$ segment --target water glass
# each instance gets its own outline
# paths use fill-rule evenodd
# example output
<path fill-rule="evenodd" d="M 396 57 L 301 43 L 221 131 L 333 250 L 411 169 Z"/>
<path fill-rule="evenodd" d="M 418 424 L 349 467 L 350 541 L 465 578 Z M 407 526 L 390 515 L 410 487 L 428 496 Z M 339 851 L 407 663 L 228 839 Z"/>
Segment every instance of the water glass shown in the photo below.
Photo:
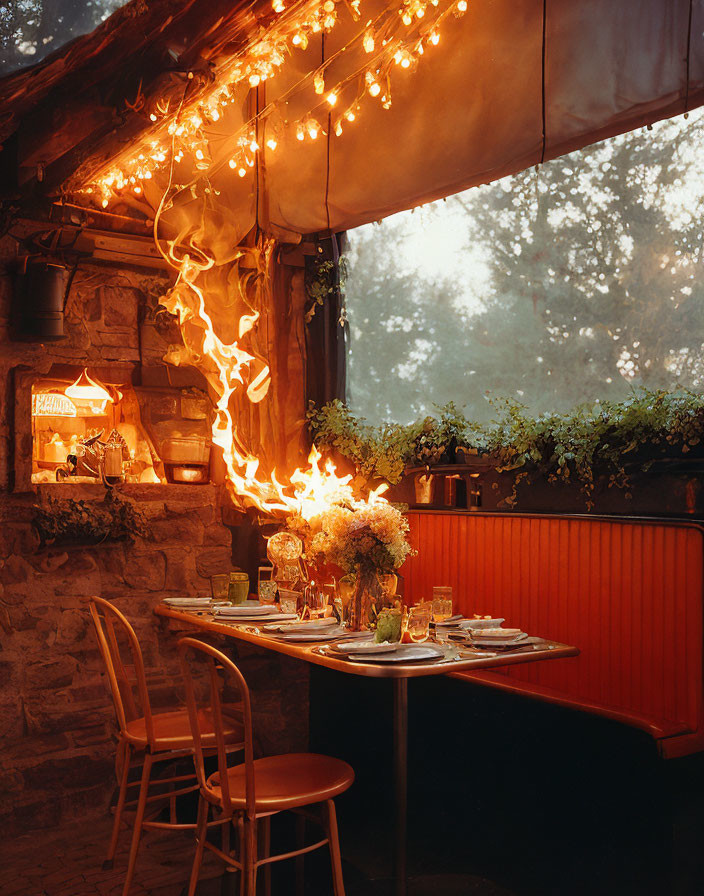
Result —
<path fill-rule="evenodd" d="M 249 576 L 245 573 L 241 571 L 236 571 L 229 574 L 229 583 L 228 590 L 229 600 L 236 605 L 242 603 L 247 600 L 249 592 Z"/>
<path fill-rule="evenodd" d="M 426 641 L 429 637 L 430 611 L 428 607 L 424 605 L 419 605 L 409 609 L 408 617 L 406 623 L 406 631 L 411 641 L 418 643 Z"/>
<path fill-rule="evenodd" d="M 277 585 L 275 581 L 271 580 L 260 580 L 258 587 L 259 595 L 258 593 L 260 603 L 270 605 L 274 604 L 277 596 Z"/>
<path fill-rule="evenodd" d="M 433 622 L 441 622 L 452 616 L 452 590 L 451 586 L 433 586 L 432 608 Z"/>
<path fill-rule="evenodd" d="M 340 614 L 341 622 L 345 625 L 349 624 L 353 598 L 356 586 L 356 580 L 353 575 L 348 574 L 340 578 L 337 584 L 337 594 L 340 600 Z"/>
<path fill-rule="evenodd" d="M 298 615 L 298 603 L 301 595 L 297 592 L 279 589 L 280 608 L 283 613 L 288 614 L 294 614 Z"/>
<path fill-rule="evenodd" d="M 229 600 L 229 576 L 226 572 L 225 574 L 218 574 L 210 576 L 212 601 L 214 603 L 221 603 Z"/>

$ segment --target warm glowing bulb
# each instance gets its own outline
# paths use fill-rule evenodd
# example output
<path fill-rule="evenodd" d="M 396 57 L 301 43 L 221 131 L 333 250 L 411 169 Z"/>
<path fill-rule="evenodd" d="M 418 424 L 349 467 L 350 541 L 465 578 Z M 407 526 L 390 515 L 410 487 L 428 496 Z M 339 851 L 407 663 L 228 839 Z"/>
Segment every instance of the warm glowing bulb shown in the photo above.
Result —
<path fill-rule="evenodd" d="M 277 141 L 273 138 L 269 138 L 266 143 L 267 147 L 272 151 L 276 150 L 277 145 Z"/>
<path fill-rule="evenodd" d="M 196 158 L 200 160 L 204 159 L 204 154 L 202 150 L 201 149 L 197 149 L 195 153 Z"/>
<path fill-rule="evenodd" d="M 244 167 L 240 167 L 238 171 L 238 175 L 243 178 L 246 174 L 246 170 Z"/>
<path fill-rule="evenodd" d="M 354 121 L 356 117 L 354 112 L 353 111 L 349 111 L 346 116 L 347 120 L 351 122 L 353 122 Z"/>
<path fill-rule="evenodd" d="M 140 194 L 142 191 L 140 186 L 136 185 L 135 187 L 134 185 L 134 190 L 135 194 Z"/>
<path fill-rule="evenodd" d="M 296 132 L 296 136 L 299 141 L 303 141 L 305 138 L 305 130 L 301 124 L 300 123 L 297 127 Z"/>
<path fill-rule="evenodd" d="M 326 98 L 329 105 L 332 107 L 336 105 L 338 98 L 336 93 L 332 92 L 331 92 Z"/>
<path fill-rule="evenodd" d="M 299 46 L 301 42 L 301 34 L 297 33 L 292 37 L 292 42 L 294 46 Z"/>
<path fill-rule="evenodd" d="M 334 0 L 326 0 L 323 6 L 323 10 L 329 13 L 333 12 L 335 8 Z"/>
<path fill-rule="evenodd" d="M 252 140 L 249 145 L 249 148 L 252 153 L 256 152 L 259 150 L 259 146 L 255 140 Z"/>
<path fill-rule="evenodd" d="M 259 85 L 261 79 L 259 75 L 254 72 L 249 78 L 249 83 L 251 87 L 255 87 Z"/>
<path fill-rule="evenodd" d="M 457 7 L 457 8 L 460 12 L 464 12 L 467 10 L 468 6 L 467 0 L 458 0 Z"/>
<path fill-rule="evenodd" d="M 322 94 L 325 89 L 325 83 L 323 75 L 317 72 L 314 78 L 314 87 L 316 94 Z"/>
<path fill-rule="evenodd" d="M 211 119 L 214 121 L 218 121 L 220 116 L 220 112 L 216 109 L 212 109 L 210 113 Z"/>
<path fill-rule="evenodd" d="M 402 59 L 401 63 L 401 67 L 406 69 L 409 68 L 410 64 L 411 64 L 410 60 L 407 56 Z"/>
<path fill-rule="evenodd" d="M 101 203 L 101 204 L 103 208 L 107 208 L 108 204 L 108 199 L 103 199 Z"/>
<path fill-rule="evenodd" d="M 307 125 L 308 133 L 312 140 L 317 139 L 319 131 L 319 126 L 317 122 L 313 120 L 309 120 Z"/>
<path fill-rule="evenodd" d="M 405 12 L 402 17 L 402 20 L 405 25 L 410 25 L 412 21 L 412 18 L 408 12 Z"/>
<path fill-rule="evenodd" d="M 272 0 L 272 7 L 274 12 L 279 13 L 283 12 L 286 8 L 282 0 Z"/>
<path fill-rule="evenodd" d="M 149 117 L 152 122 L 156 122 L 157 121 L 157 117 L 156 114 L 152 113 L 151 113 Z"/>
<path fill-rule="evenodd" d="M 375 48 L 375 41 L 373 33 L 371 31 L 367 31 L 363 38 L 363 47 L 366 53 L 372 53 Z"/>
<path fill-rule="evenodd" d="M 235 168 L 237 163 L 236 163 L 235 159 L 230 159 L 228 163 L 229 167 L 232 169 L 234 169 Z"/>
<path fill-rule="evenodd" d="M 342 126 L 340 122 L 338 121 L 335 127 L 335 132 L 336 136 L 340 136 L 342 133 Z"/>
<path fill-rule="evenodd" d="M 439 36 L 438 32 L 433 31 L 430 36 L 429 40 L 433 45 L 437 45 L 438 44 L 440 39 L 440 34 Z"/>

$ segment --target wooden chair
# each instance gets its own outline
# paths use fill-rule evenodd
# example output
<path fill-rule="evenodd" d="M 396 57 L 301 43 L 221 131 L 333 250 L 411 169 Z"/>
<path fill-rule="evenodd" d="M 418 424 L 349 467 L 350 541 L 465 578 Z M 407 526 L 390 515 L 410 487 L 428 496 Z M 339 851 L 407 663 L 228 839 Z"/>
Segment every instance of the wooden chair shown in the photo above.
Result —
<path fill-rule="evenodd" d="M 195 752 L 195 765 L 200 788 L 200 799 L 196 837 L 196 852 L 187 896 L 195 895 L 204 848 L 214 851 L 229 867 L 241 870 L 243 896 L 256 896 L 257 871 L 263 865 L 268 873 L 269 863 L 303 855 L 326 845 L 330 848 L 334 896 L 344 896 L 344 890 L 334 798 L 348 789 L 355 779 L 353 769 L 344 761 L 327 756 L 307 753 L 287 754 L 254 759 L 251 706 L 248 687 L 238 668 L 221 651 L 190 637 L 178 641 Z M 308 846 L 301 846 L 303 830 L 299 827 L 299 846 L 296 850 L 271 856 L 269 852 L 269 821 L 271 816 L 290 809 L 304 819 L 312 819 L 322 827 L 326 837 Z M 238 689 L 243 711 L 244 737 L 244 763 L 233 767 L 227 767 L 225 730 L 217 670 L 219 666 L 224 670 L 228 681 Z M 203 747 L 206 742 L 202 725 L 203 709 L 198 706 L 191 669 L 197 659 L 207 667 L 210 684 L 208 718 L 212 719 L 216 739 L 217 771 L 206 778 Z M 239 832 L 240 859 L 236 859 L 206 840 L 209 813 L 212 808 L 222 814 L 216 824 L 232 823 Z M 261 858 L 257 852 L 257 825 L 262 820 L 264 846 Z M 310 806 L 320 807 L 320 815 L 305 811 Z M 302 870 L 299 859 L 298 877 L 302 882 Z"/>
<path fill-rule="evenodd" d="M 152 712 L 142 654 L 135 632 L 125 616 L 109 602 L 99 597 L 90 597 L 89 606 L 110 687 L 119 731 L 116 761 L 116 771 L 119 787 L 113 828 L 104 870 L 112 867 L 117 845 L 121 820 L 126 801 L 128 787 L 139 785 L 135 818 L 123 896 L 128 896 L 134 872 L 142 829 L 151 828 L 183 830 L 196 828 L 196 824 L 179 824 L 176 817 L 176 796 L 197 790 L 199 786 L 193 773 L 152 779 L 153 764 L 192 756 L 194 747 L 188 711 L 185 707 L 158 713 Z M 241 706 L 225 705 L 219 718 L 218 743 L 226 753 L 244 749 L 244 732 Z M 211 753 L 216 741 L 213 723 L 207 713 L 200 713 L 199 722 L 203 731 L 199 748 Z M 170 805 L 169 822 L 146 820 L 145 813 L 148 803 L 167 800 Z M 130 769 L 134 758 L 143 761 L 140 781 L 128 782 Z M 149 793 L 151 784 L 155 787 L 168 786 L 168 792 Z"/>

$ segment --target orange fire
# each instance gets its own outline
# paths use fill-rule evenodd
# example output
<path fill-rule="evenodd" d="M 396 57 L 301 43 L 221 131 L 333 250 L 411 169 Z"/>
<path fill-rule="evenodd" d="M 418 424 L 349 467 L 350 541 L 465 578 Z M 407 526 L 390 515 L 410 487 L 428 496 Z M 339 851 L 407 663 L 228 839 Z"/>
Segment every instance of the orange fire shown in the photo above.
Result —
<path fill-rule="evenodd" d="M 307 469 L 297 468 L 287 482 L 279 481 L 275 468 L 268 479 L 260 475 L 259 460 L 246 449 L 237 431 L 230 407 L 231 400 L 236 391 L 244 388 L 250 401 L 257 404 L 266 396 L 270 383 L 270 369 L 266 363 L 240 347 L 239 342 L 225 343 L 217 336 L 211 316 L 207 313 L 205 293 L 198 281 L 214 264 L 214 259 L 183 234 L 169 242 L 164 257 L 178 272 L 177 282 L 161 303 L 172 313 L 177 315 L 185 346 L 185 355 L 171 352 L 167 358 L 172 363 L 186 362 L 200 368 L 216 396 L 216 415 L 212 427 L 212 442 L 223 450 L 228 488 L 237 505 L 245 506 L 249 503 L 265 513 L 276 514 L 298 513 L 307 521 L 333 504 L 353 500 L 352 475 L 338 476 L 334 463 L 329 459 L 321 469 L 321 454 L 315 446 L 310 451 Z M 266 292 L 274 244 L 273 240 L 263 240 L 261 247 L 241 249 L 241 255 L 249 254 L 250 269 L 256 271 L 250 286 L 260 291 L 259 300 Z M 239 340 L 257 323 L 260 314 L 256 307 L 249 307 L 249 313 L 240 317 L 237 330 Z M 383 485 L 370 493 L 368 502 L 385 501 L 381 496 L 388 486 Z M 240 286 L 240 294 L 243 298 L 248 291 Z M 185 241 L 185 249 L 177 248 Z"/>

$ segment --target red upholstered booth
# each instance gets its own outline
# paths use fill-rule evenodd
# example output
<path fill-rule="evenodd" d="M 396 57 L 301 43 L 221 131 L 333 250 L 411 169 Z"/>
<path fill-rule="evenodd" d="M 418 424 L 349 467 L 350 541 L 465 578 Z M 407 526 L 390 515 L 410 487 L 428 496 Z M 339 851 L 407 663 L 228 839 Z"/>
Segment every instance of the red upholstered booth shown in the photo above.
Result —
<path fill-rule="evenodd" d="M 429 596 L 433 585 L 452 584 L 459 611 L 506 617 L 507 624 L 581 648 L 579 658 L 518 666 L 486 673 L 457 673 L 459 677 L 613 718 L 649 731 L 666 757 L 680 756 L 704 749 L 702 626 L 704 546 L 704 529 L 693 523 L 628 519 L 500 514 L 413 511 L 409 513 L 413 547 L 423 549 L 403 566 L 406 599 L 411 602 Z"/>

